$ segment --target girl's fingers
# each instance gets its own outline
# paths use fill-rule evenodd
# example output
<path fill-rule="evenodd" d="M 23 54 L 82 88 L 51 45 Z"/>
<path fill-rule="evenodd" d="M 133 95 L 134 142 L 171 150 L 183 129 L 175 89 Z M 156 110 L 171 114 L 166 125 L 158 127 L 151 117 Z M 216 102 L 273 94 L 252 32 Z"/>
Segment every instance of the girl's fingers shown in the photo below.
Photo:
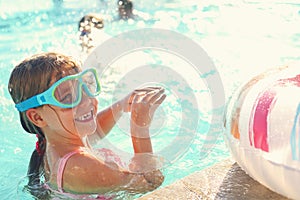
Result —
<path fill-rule="evenodd" d="M 161 87 L 144 87 L 146 88 L 142 88 L 134 90 L 135 93 L 146 93 L 159 90 L 165 90 Z"/>
<path fill-rule="evenodd" d="M 146 94 L 142 88 L 142 90 L 138 90 L 133 96 L 132 101 L 130 106 L 134 106 L 135 109 L 137 105 L 142 103 L 143 106 L 138 108 L 142 109 L 151 109 L 151 107 L 155 109 L 154 110 L 165 100 L 166 96 L 164 93 L 164 88 L 158 87 L 152 87 L 153 90 L 147 90 Z M 144 110 L 143 112 L 147 112 L 148 111 Z"/>
<path fill-rule="evenodd" d="M 166 95 L 162 93 L 165 91 L 162 90 L 154 94 L 150 95 L 149 95 L 148 99 L 150 100 L 148 100 L 151 105 L 159 103 L 158 102 L 158 98 L 159 100 L 161 96 Z"/>
<path fill-rule="evenodd" d="M 145 89 L 137 90 L 136 89 L 133 95 L 132 101 L 133 99 L 136 102 L 147 102 L 151 100 L 153 96 L 158 95 L 156 94 L 161 94 L 165 91 L 164 90 L 163 88 L 156 88 L 152 90 Z"/>
<path fill-rule="evenodd" d="M 155 99 L 156 100 L 152 103 L 150 103 L 150 115 L 154 115 L 153 114 L 157 108 L 161 105 L 161 103 L 165 100 L 166 96 L 164 93 L 163 95 L 162 95 Z"/>
<path fill-rule="evenodd" d="M 166 96 L 165 94 L 161 95 L 160 97 L 156 99 L 155 104 L 159 105 L 165 100 Z"/>

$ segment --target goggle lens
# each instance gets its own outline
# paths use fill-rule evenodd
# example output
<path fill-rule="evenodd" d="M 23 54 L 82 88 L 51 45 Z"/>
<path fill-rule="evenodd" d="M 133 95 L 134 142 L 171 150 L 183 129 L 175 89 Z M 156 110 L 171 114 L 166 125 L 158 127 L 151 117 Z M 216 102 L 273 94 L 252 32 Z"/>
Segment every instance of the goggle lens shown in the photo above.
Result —
<path fill-rule="evenodd" d="M 100 90 L 99 86 L 97 82 L 94 72 L 88 71 L 87 72 L 83 74 L 79 77 L 75 77 L 71 79 L 66 80 L 62 82 L 55 88 L 54 93 L 55 100 L 62 104 L 67 105 L 72 105 L 77 104 L 80 102 L 83 88 L 85 92 L 88 96 L 93 97 L 97 96 Z"/>
<path fill-rule="evenodd" d="M 55 88 L 54 95 L 55 99 L 59 102 L 66 105 L 72 104 L 78 100 L 78 81 L 72 80 L 68 80 L 63 82 Z"/>

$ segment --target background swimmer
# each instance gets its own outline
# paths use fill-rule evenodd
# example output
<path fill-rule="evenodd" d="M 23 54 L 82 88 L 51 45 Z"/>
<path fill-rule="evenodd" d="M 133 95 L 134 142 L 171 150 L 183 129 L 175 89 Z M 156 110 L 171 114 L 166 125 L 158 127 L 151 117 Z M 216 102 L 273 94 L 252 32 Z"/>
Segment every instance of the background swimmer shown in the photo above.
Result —
<path fill-rule="evenodd" d="M 118 9 L 119 19 L 125 19 L 125 20 L 130 18 L 134 18 L 133 9 L 133 4 L 131 0 L 119 0 L 118 3 Z"/>
<path fill-rule="evenodd" d="M 91 36 L 93 29 L 101 29 L 104 27 L 104 23 L 102 17 L 98 14 L 93 13 L 89 13 L 81 18 L 78 24 L 78 30 L 80 31 L 80 35 L 79 37 L 80 41 L 81 49 L 83 52 L 88 52 L 95 46 L 91 43 L 93 42 L 93 38 Z"/>

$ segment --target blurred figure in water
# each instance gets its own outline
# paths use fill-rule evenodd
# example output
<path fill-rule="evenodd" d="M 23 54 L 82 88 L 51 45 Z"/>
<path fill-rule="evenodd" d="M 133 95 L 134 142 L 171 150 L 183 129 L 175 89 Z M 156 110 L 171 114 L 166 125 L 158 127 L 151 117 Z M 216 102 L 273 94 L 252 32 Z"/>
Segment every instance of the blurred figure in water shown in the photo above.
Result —
<path fill-rule="evenodd" d="M 79 36 L 81 48 L 82 51 L 88 53 L 94 46 L 92 42 L 93 42 L 93 37 L 92 39 L 91 34 L 93 30 L 102 29 L 104 26 L 103 20 L 101 16 L 98 14 L 93 13 L 89 13 L 81 18 L 78 24 L 78 29 L 80 32 L 80 36 Z"/>
<path fill-rule="evenodd" d="M 135 9 L 134 9 L 132 0 L 118 0 L 117 4 L 118 8 L 118 19 L 116 20 L 148 20 L 152 18 L 147 13 L 141 12 Z"/>
<path fill-rule="evenodd" d="M 126 20 L 130 18 L 134 18 L 133 9 L 133 4 L 131 0 L 118 0 L 118 5 L 119 19 L 123 19 Z"/>

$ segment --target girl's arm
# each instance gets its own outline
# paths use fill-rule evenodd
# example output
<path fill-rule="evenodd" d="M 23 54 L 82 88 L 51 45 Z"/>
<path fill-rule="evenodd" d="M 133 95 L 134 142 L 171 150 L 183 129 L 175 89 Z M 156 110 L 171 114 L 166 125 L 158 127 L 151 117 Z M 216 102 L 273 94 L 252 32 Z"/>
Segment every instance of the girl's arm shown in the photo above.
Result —
<path fill-rule="evenodd" d="M 124 112 L 129 112 L 129 110 L 133 93 L 131 93 L 124 98 L 116 102 L 109 107 L 101 111 L 97 114 L 97 129 L 95 134 L 88 136 L 89 140 L 89 142 L 94 143 L 98 140 L 106 136 L 111 130 L 113 128 Z"/>
<path fill-rule="evenodd" d="M 130 167 L 132 171 L 143 174 L 145 180 L 151 185 L 155 188 L 161 185 L 164 179 L 163 175 L 158 168 L 158 161 L 153 154 L 151 139 L 149 129 L 155 111 L 158 107 L 164 100 L 166 96 L 163 88 L 149 88 L 153 90 L 144 90 L 144 92 L 140 92 L 135 95 L 132 101 L 131 110 L 131 137 L 135 155 L 133 159 Z"/>
<path fill-rule="evenodd" d="M 118 120 L 119 120 L 123 113 L 123 102 L 121 102 L 125 100 L 123 100 L 115 103 L 109 107 L 104 110 L 100 111 L 97 115 L 97 131 L 98 135 L 102 138 L 106 136 L 114 126 Z"/>
<path fill-rule="evenodd" d="M 120 100 L 109 107 L 99 112 L 97 115 L 96 121 L 97 125 L 97 129 L 95 133 L 91 135 L 88 136 L 89 145 L 90 144 L 96 144 L 97 142 L 98 141 L 106 136 L 114 126 L 119 119 L 122 115 L 123 111 L 123 107 Z"/>
<path fill-rule="evenodd" d="M 134 150 L 134 153 L 152 153 L 152 148 L 151 139 L 150 135 L 149 130 L 154 113 L 159 106 L 164 100 L 166 96 L 163 88 L 144 88 L 146 89 L 136 90 L 138 91 L 133 98 L 131 104 L 131 117 L 130 126 L 132 142 Z"/>

